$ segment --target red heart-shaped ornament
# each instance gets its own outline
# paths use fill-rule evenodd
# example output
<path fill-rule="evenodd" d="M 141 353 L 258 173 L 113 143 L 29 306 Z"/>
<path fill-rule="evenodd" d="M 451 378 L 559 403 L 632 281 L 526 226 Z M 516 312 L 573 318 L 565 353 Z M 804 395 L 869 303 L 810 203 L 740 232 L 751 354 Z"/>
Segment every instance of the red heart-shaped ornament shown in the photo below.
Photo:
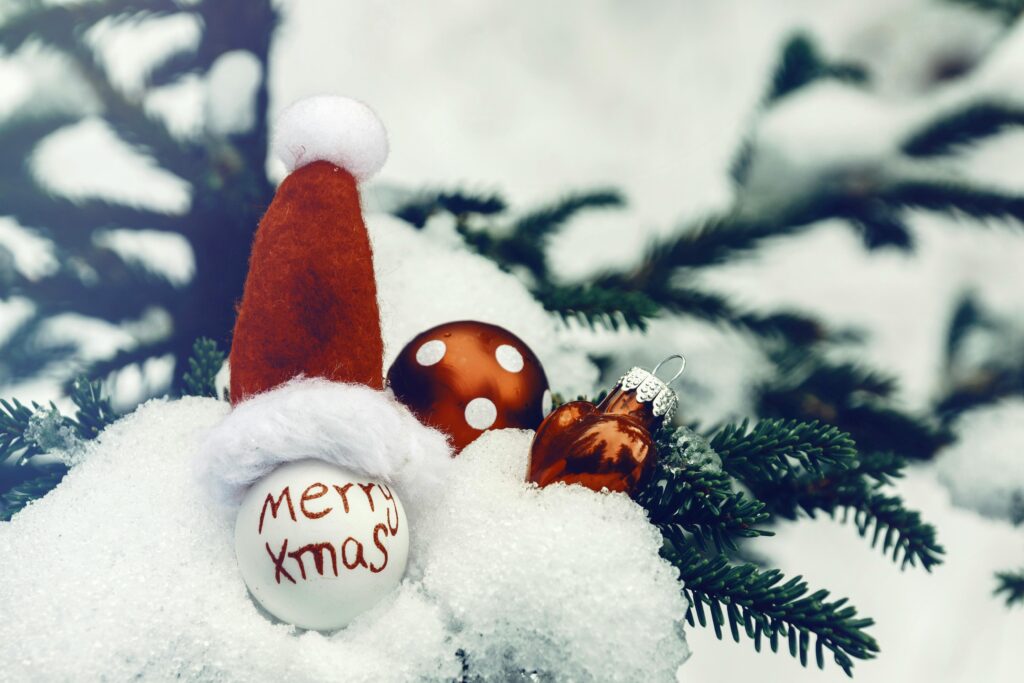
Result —
<path fill-rule="evenodd" d="M 584 401 L 575 401 L 563 405 L 549 415 L 539 428 L 532 443 L 528 480 L 543 486 L 556 482 L 580 484 L 596 491 L 607 489 L 611 491 L 634 493 L 653 467 L 655 450 L 651 433 L 642 421 L 629 414 L 604 412 L 594 404 Z"/>

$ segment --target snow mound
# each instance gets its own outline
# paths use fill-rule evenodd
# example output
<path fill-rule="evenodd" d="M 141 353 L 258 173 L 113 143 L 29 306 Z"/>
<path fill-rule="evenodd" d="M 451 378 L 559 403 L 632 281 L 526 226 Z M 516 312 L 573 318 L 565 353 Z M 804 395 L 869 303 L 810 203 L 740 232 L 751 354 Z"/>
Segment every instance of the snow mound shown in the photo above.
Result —
<path fill-rule="evenodd" d="M 1018 519 L 1024 516 L 1024 399 L 1009 399 L 992 406 L 969 411 L 957 420 L 955 429 L 959 437 L 956 443 L 942 452 L 936 462 L 938 477 L 950 492 L 955 505 L 971 509 L 985 516 L 1006 519 Z"/>
<path fill-rule="evenodd" d="M 568 396 L 593 393 L 598 376 L 597 368 L 570 343 L 567 329 L 539 304 L 516 277 L 502 271 L 492 262 L 469 252 L 463 246 L 440 243 L 398 219 L 385 214 L 370 213 L 366 218 L 373 246 L 385 350 L 385 368 L 389 367 L 406 343 L 423 331 L 440 324 L 460 320 L 474 320 L 502 326 L 521 338 L 539 356 L 553 390 Z"/>
<path fill-rule="evenodd" d="M 430 544 L 423 554 L 423 586 L 444 603 L 458 629 L 455 641 L 464 652 L 471 671 L 486 680 L 511 680 L 522 670 L 556 673 L 556 680 L 595 680 L 652 681 L 671 680 L 688 653 L 679 620 L 688 608 L 675 569 L 659 558 L 660 534 L 649 524 L 642 509 L 622 494 L 597 494 L 583 487 L 558 485 L 542 489 L 522 485 L 533 431 L 503 430 L 486 433 L 461 453 L 449 494 L 456 505 L 445 508 L 431 521 Z"/>
<path fill-rule="evenodd" d="M 688 651 L 678 622 L 686 606 L 673 570 L 657 556 L 660 540 L 640 509 L 625 497 L 560 486 L 539 491 L 522 483 L 530 432 L 487 434 L 454 461 L 452 486 L 424 516 L 411 548 L 410 568 L 400 588 L 345 629 L 327 636 L 272 622 L 250 599 L 235 563 L 232 538 L 233 512 L 210 503 L 192 474 L 191 463 L 206 433 L 227 414 L 228 405 L 211 399 L 190 398 L 178 401 L 151 401 L 101 434 L 57 489 L 0 526 L 0 656 L 4 680 L 320 680 L 389 681 L 458 679 L 463 671 L 462 648 L 469 675 L 492 679 L 526 672 L 556 679 L 671 680 Z"/>

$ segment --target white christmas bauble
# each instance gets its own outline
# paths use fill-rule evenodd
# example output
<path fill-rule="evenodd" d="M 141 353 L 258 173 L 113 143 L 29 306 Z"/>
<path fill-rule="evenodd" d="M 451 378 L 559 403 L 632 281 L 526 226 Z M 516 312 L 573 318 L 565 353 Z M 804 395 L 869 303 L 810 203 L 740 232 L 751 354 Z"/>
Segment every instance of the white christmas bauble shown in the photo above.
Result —
<path fill-rule="evenodd" d="M 335 465 L 316 460 L 304 460 L 280 466 L 249 489 L 240 506 L 235 527 L 236 557 L 241 574 L 252 595 L 267 611 L 282 621 L 307 629 L 326 631 L 342 628 L 398 586 L 406 569 L 409 541 L 408 521 L 396 493 L 386 484 L 354 474 Z"/>

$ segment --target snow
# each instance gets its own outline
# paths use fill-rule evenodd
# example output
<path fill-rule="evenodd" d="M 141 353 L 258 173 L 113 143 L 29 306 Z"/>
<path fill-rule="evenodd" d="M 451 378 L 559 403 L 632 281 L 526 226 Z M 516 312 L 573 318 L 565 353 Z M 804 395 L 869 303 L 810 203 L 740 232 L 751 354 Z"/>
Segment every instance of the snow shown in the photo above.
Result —
<path fill-rule="evenodd" d="M 523 485 L 532 431 L 501 430 L 486 433 L 455 459 L 458 466 L 449 484 L 449 497 L 457 504 L 443 507 L 423 535 L 433 541 L 423 552 L 423 584 L 428 593 L 441 596 L 459 631 L 454 643 L 466 653 L 471 672 L 489 680 L 509 680 L 520 669 L 555 672 L 557 680 L 669 681 L 688 653 L 679 621 L 687 608 L 675 570 L 658 556 L 662 538 L 647 521 L 644 511 L 622 494 L 598 494 L 578 486 L 555 485 L 542 490 Z"/>
<path fill-rule="evenodd" d="M 13 258 L 13 264 L 17 271 L 32 282 L 55 273 L 59 269 L 59 264 L 54 254 L 54 246 L 52 242 L 25 228 L 8 216 L 0 216 L 0 247 L 8 250 Z"/>
<path fill-rule="evenodd" d="M 142 19 L 127 18 L 123 15 L 104 18 L 85 33 L 86 42 L 95 49 L 112 83 L 133 96 L 143 89 L 151 70 L 178 52 L 194 52 L 198 48 L 203 30 L 202 23 L 197 15 L 186 11 L 162 16 L 149 16 Z"/>
<path fill-rule="evenodd" d="M 991 406 L 974 409 L 962 415 L 954 426 L 959 440 L 941 453 L 936 463 L 939 480 L 950 490 L 954 504 L 979 512 L 986 516 L 1019 522 L 1024 520 L 1024 399 L 1012 398 Z"/>
<path fill-rule="evenodd" d="M 180 287 L 191 281 L 195 270 L 195 258 L 189 240 L 179 233 L 155 230 L 135 229 L 112 229 L 95 232 L 92 240 L 95 245 L 110 249 L 119 255 L 127 263 L 143 267 L 147 271 L 161 276 L 174 286 Z"/>
<path fill-rule="evenodd" d="M 440 243 L 402 221 L 384 214 L 366 214 L 366 221 L 373 245 L 385 349 L 384 367 L 389 367 L 406 343 L 422 331 L 443 323 L 461 320 L 476 320 L 504 327 L 522 339 L 540 359 L 551 385 L 567 395 L 588 394 L 594 391 L 598 377 L 595 366 L 569 343 L 565 330 L 542 307 L 515 276 L 501 271 L 493 262 L 478 257 L 459 246 Z"/>
<path fill-rule="evenodd" d="M 253 53 L 245 50 L 233 50 L 220 55 L 211 66 L 207 74 L 205 86 L 205 118 L 207 129 L 217 135 L 241 134 L 250 131 L 256 123 L 256 98 L 263 74 L 260 62 Z"/>
<path fill-rule="evenodd" d="M 345 629 L 333 634 L 302 632 L 270 620 L 249 598 L 233 558 L 233 513 L 211 503 L 193 477 L 190 463 L 206 432 L 227 415 L 228 404 L 211 399 L 189 398 L 176 401 L 154 400 L 103 432 L 57 489 L 0 526 L 0 554 L 7 559 L 0 571 L 0 649 L 5 663 L 3 677 L 10 680 L 168 680 L 176 677 L 219 681 L 344 679 L 358 681 L 452 680 L 462 672 L 456 650 L 464 650 L 470 674 L 492 679 L 524 669 L 559 679 L 670 680 L 688 652 L 678 621 L 686 607 L 673 570 L 657 556 L 661 541 L 640 508 L 623 496 L 558 485 L 541 491 L 523 483 L 530 432 L 491 432 L 454 460 L 452 484 L 416 524 L 406 579 L 397 591 Z"/>
<path fill-rule="evenodd" d="M 345 97 L 333 96 L 315 96 L 296 101 L 282 112 L 272 127 L 272 147 L 275 154 L 285 165 L 289 172 L 316 161 L 328 161 L 348 171 L 359 180 L 365 180 L 376 174 L 384 164 L 388 155 L 388 137 L 383 124 L 370 107 L 360 101 Z"/>
<path fill-rule="evenodd" d="M 142 206 L 164 213 L 181 214 L 187 211 L 191 202 L 191 188 L 187 182 L 158 166 L 153 159 L 139 152 L 120 139 L 105 121 L 96 117 L 87 117 L 76 123 L 62 128 L 43 139 L 33 152 L 29 162 L 33 174 L 43 187 L 54 193 L 76 200 L 98 197 L 129 205 Z M 127 227 L 147 228 L 143 225 Z"/>

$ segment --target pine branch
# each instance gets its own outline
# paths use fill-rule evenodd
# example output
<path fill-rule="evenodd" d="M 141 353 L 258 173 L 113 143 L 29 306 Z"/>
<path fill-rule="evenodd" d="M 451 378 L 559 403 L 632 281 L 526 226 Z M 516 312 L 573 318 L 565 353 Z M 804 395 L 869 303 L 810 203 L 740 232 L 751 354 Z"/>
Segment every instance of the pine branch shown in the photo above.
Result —
<path fill-rule="evenodd" d="M 912 208 L 966 215 L 979 220 L 991 218 L 1024 220 L 1024 197 L 993 189 L 981 188 L 960 181 L 943 179 L 930 179 L 926 180 L 908 179 L 894 181 L 881 190 L 880 197 L 891 206 L 903 208 Z"/>
<path fill-rule="evenodd" d="M 913 250 L 914 242 L 909 226 L 903 221 L 897 212 L 880 206 L 877 210 L 865 212 L 851 221 L 854 226 L 860 233 L 865 246 L 868 250 L 872 250 L 890 247 L 905 251 Z"/>
<path fill-rule="evenodd" d="M 792 344 L 804 345 L 822 340 L 825 335 L 822 325 L 814 319 L 792 312 L 783 312 L 766 315 L 739 310 L 722 295 L 689 287 L 676 286 L 664 291 L 656 290 L 650 293 L 651 298 L 667 310 L 680 314 L 731 327 L 765 338 L 783 339 Z"/>
<path fill-rule="evenodd" d="M 924 157 L 950 154 L 960 151 L 965 147 L 981 140 L 998 134 L 1010 127 L 1024 125 L 1024 110 L 1007 103 L 999 102 L 976 102 L 939 117 L 911 135 L 901 144 L 901 151 L 909 156 Z"/>
<path fill-rule="evenodd" d="M 853 659 L 872 659 L 879 651 L 877 642 L 864 631 L 874 623 L 872 619 L 857 617 L 856 609 L 844 599 L 828 602 L 829 591 L 821 590 L 808 594 L 808 585 L 798 576 L 786 581 L 779 570 L 762 571 L 750 564 L 732 566 L 724 557 L 706 558 L 698 554 L 681 539 L 673 538 L 666 543 L 664 554 L 679 569 L 691 606 L 686 615 L 687 622 L 707 627 L 709 619 L 717 637 L 722 640 L 722 628 L 727 622 L 734 641 L 739 642 L 741 633 L 751 640 L 759 652 L 766 637 L 773 652 L 778 652 L 780 638 L 787 639 L 790 654 L 806 667 L 813 637 L 815 658 L 819 668 L 824 668 L 824 651 L 829 650 L 838 666 L 852 677 Z"/>
<path fill-rule="evenodd" d="M 594 284 L 570 285 L 558 285 L 542 284 L 532 292 L 544 308 L 561 316 L 563 320 L 575 319 L 594 328 L 599 325 L 616 331 L 623 325 L 629 328 L 646 330 L 648 321 L 659 314 L 659 306 L 643 293 Z"/>
<path fill-rule="evenodd" d="M 791 93 L 819 79 L 830 78 L 852 83 L 863 83 L 867 81 L 867 73 L 863 68 L 857 65 L 846 63 L 828 64 L 820 54 L 815 44 L 809 36 L 803 33 L 798 33 L 789 39 L 783 49 L 780 61 L 773 74 L 770 88 L 764 99 L 764 105 L 771 105 Z"/>
<path fill-rule="evenodd" d="M 98 380 L 91 381 L 84 377 L 80 377 L 73 381 L 69 394 L 77 409 L 74 418 L 71 422 L 81 439 L 86 440 L 94 439 L 105 427 L 117 420 L 119 416 L 112 409 L 109 398 L 102 396 L 102 383 Z"/>
<path fill-rule="evenodd" d="M 858 456 L 854 467 L 824 472 L 807 471 L 795 468 L 773 472 L 771 477 L 757 476 L 744 479 L 754 495 L 767 503 L 767 509 L 774 516 L 795 520 L 801 511 L 813 518 L 819 510 L 834 518 L 841 511 L 841 522 L 847 522 L 851 513 L 859 535 L 867 538 L 870 532 L 871 548 L 877 547 L 881 540 L 883 553 L 891 551 L 893 562 L 901 562 L 901 569 L 919 564 L 927 571 L 942 561 L 943 547 L 937 543 L 935 528 L 923 522 L 917 512 L 906 509 L 900 498 L 883 494 L 879 489 L 901 476 L 906 461 L 894 453 L 872 453 Z"/>
<path fill-rule="evenodd" d="M 14 515 L 25 507 L 31 502 L 45 495 L 59 484 L 66 473 L 66 469 L 62 467 L 53 467 L 47 469 L 43 474 L 10 487 L 0 495 L 0 521 L 9 521 Z"/>
<path fill-rule="evenodd" d="M 217 398 L 216 377 L 223 365 L 225 353 L 219 349 L 217 344 L 213 339 L 203 337 L 196 340 L 193 347 L 193 355 L 188 359 L 189 369 L 182 378 L 185 389 L 184 395 Z"/>
<path fill-rule="evenodd" d="M 899 411 L 892 405 L 890 397 L 895 387 L 893 379 L 854 363 L 831 363 L 816 352 L 794 347 L 771 355 L 778 370 L 775 377 L 755 388 L 758 415 L 807 421 L 818 420 L 834 425 L 850 434 L 862 452 L 894 452 L 909 459 L 931 459 L 936 451 L 952 439 L 949 431 L 933 424 L 931 420 Z"/>
<path fill-rule="evenodd" d="M 42 407 L 34 401 L 29 408 L 16 399 L 6 400 L 0 398 L 0 464 L 20 451 L 19 464 L 22 464 L 32 457 L 43 452 L 36 442 L 26 437 L 32 418 Z"/>
<path fill-rule="evenodd" d="M 851 469 L 857 466 L 856 450 L 851 437 L 834 426 L 817 422 L 806 423 L 795 420 L 767 419 L 758 421 L 748 432 L 748 421 L 744 420 L 740 425 L 729 425 L 718 432 L 711 441 L 711 446 L 722 459 L 723 467 L 728 473 L 744 482 L 773 482 L 803 471 L 818 473 Z"/>
<path fill-rule="evenodd" d="M 395 208 L 392 214 L 417 228 L 423 228 L 431 216 L 441 213 L 448 213 L 463 222 L 470 216 L 493 216 L 504 212 L 507 208 L 506 201 L 497 194 L 485 195 L 471 195 L 461 191 L 425 193 Z"/>
<path fill-rule="evenodd" d="M 612 189 L 600 189 L 591 191 L 572 193 L 548 205 L 527 213 L 522 216 L 513 223 L 511 232 L 518 240 L 542 242 L 561 228 L 567 222 L 581 211 L 589 209 L 618 208 L 625 206 L 625 199 L 619 191 Z"/>
<path fill-rule="evenodd" d="M 658 457 L 656 468 L 648 483 L 637 495 L 637 500 L 648 512 L 651 522 L 659 526 L 664 534 L 689 534 L 688 539 L 703 551 L 723 553 L 738 550 L 734 539 L 774 535 L 769 531 L 757 527 L 769 517 L 764 504 L 734 490 L 731 477 L 703 456 L 711 457 L 705 441 L 686 429 L 662 430 L 658 433 L 656 446 Z"/>
<path fill-rule="evenodd" d="M 994 594 L 1003 596 L 1008 606 L 1024 604 L 1024 569 L 1014 571 L 1000 572 L 996 574 L 997 584 Z"/>

